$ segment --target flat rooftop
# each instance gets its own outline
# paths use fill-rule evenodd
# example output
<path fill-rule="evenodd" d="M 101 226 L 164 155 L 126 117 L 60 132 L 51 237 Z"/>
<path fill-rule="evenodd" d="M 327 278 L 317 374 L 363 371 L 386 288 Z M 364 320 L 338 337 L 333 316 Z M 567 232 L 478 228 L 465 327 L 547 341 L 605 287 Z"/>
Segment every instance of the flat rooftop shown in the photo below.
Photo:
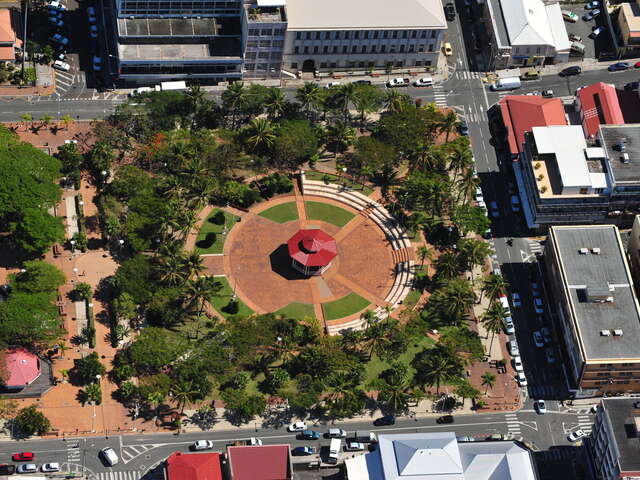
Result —
<path fill-rule="evenodd" d="M 632 184 L 640 184 L 640 124 L 628 124 L 626 125 L 600 125 L 600 131 L 603 145 L 608 155 L 611 171 L 614 181 L 617 185 Z M 625 142 L 625 152 L 629 157 L 629 163 L 625 164 L 621 160 L 622 153 L 619 146 L 623 138 Z"/>
<path fill-rule="evenodd" d="M 145 61 L 182 61 L 186 60 L 197 61 L 232 60 L 242 60 L 241 52 L 239 40 L 233 39 L 217 38 L 208 43 L 203 43 L 189 44 L 185 43 L 177 44 L 118 44 L 119 59 L 124 62 Z"/>
<path fill-rule="evenodd" d="M 619 452 L 619 462 L 621 471 L 636 471 L 640 470 L 640 440 L 635 433 L 635 426 L 634 417 L 640 417 L 640 409 L 636 408 L 639 399 L 623 398 L 603 398 L 602 403 L 604 410 L 608 416 L 610 421 Z"/>
<path fill-rule="evenodd" d="M 510 42 L 504 17 L 502 12 L 502 8 L 499 0 L 489 0 L 490 7 L 493 13 L 492 18 L 492 22 L 495 35 L 497 38 L 499 47 L 510 47 Z"/>
<path fill-rule="evenodd" d="M 570 300 L 575 316 L 576 326 L 583 348 L 585 360 L 597 361 L 603 359 L 633 359 L 640 362 L 640 315 L 631 277 L 628 270 L 625 253 L 622 246 L 617 228 L 611 225 L 600 226 L 551 226 L 550 234 L 557 248 L 558 257 L 563 271 Z M 588 292 L 604 292 L 609 296 L 613 297 L 613 301 L 598 303 L 587 299 Z M 601 330 L 623 330 L 623 335 L 618 335 L 601 336 Z M 591 253 L 593 248 L 600 248 L 600 254 Z M 587 254 L 579 253 L 582 248 L 589 249 Z"/>
<path fill-rule="evenodd" d="M 447 25 L 441 0 L 396 0 L 392 2 L 385 0 L 287 0 L 288 30 L 359 30 L 394 29 L 400 30 L 417 29 L 446 29 Z"/>
<path fill-rule="evenodd" d="M 239 23 L 236 19 L 192 18 L 117 18 L 118 31 L 119 37 L 206 37 L 222 35 L 240 35 Z"/>

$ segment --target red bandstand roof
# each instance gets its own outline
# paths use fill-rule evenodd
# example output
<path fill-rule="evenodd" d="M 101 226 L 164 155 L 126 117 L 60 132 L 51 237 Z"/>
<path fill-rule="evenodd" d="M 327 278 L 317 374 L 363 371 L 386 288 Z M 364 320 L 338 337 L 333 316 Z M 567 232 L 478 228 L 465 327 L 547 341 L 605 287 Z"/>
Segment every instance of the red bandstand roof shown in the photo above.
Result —
<path fill-rule="evenodd" d="M 337 254 L 337 245 L 335 239 L 320 229 L 312 229 L 308 230 L 300 230 L 287 241 L 289 255 L 300 264 L 309 267 L 322 267 L 328 265 Z"/>

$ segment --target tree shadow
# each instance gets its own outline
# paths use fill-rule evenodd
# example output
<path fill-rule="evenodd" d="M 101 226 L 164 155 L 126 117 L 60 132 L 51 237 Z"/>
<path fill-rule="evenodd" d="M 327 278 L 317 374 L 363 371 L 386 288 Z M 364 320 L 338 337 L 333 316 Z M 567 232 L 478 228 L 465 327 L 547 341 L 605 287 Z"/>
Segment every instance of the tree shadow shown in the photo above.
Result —
<path fill-rule="evenodd" d="M 111 283 L 111 276 L 101 279 L 95 290 L 94 295 L 95 300 L 102 302 L 105 306 L 112 299 L 113 293 L 113 289 Z"/>
<path fill-rule="evenodd" d="M 88 232 L 90 232 L 94 233 L 99 231 L 99 220 L 97 215 L 91 215 L 93 216 L 84 217 L 85 226 Z"/>
<path fill-rule="evenodd" d="M 197 412 L 185 421 L 186 422 L 196 426 L 204 431 L 210 430 L 221 420 L 217 418 L 215 409 L 212 409 L 206 412 Z"/>
<path fill-rule="evenodd" d="M 105 246 L 105 242 L 103 239 L 99 238 L 89 238 L 87 241 L 87 249 L 90 250 L 96 250 L 101 249 Z"/>
<path fill-rule="evenodd" d="M 280 244 L 269 256 L 272 271 L 277 274 L 288 280 L 300 280 L 307 279 L 308 277 L 299 272 L 292 267 L 287 244 Z"/>
<path fill-rule="evenodd" d="M 296 414 L 292 409 L 268 409 L 263 416 L 262 427 L 265 428 L 281 428 L 291 423 Z"/>
<path fill-rule="evenodd" d="M 75 346 L 80 346 L 86 343 L 86 340 L 84 336 L 80 335 L 73 335 L 70 340 L 71 344 Z"/>

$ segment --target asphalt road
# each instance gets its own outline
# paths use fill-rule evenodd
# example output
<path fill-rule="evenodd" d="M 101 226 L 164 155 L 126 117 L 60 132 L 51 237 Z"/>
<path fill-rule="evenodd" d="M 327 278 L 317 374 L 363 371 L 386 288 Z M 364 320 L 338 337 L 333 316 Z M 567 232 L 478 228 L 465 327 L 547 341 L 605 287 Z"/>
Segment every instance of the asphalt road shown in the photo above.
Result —
<path fill-rule="evenodd" d="M 202 439 L 213 440 L 215 452 L 223 450 L 228 443 L 253 436 L 261 438 L 264 444 L 290 444 L 294 446 L 307 445 L 319 447 L 328 444 L 328 440 L 310 441 L 296 440 L 295 435 L 287 432 L 282 428 L 276 430 L 250 427 L 231 431 L 213 431 L 199 433 L 126 435 L 59 440 L 32 440 L 0 443 L 0 462 L 10 462 L 10 455 L 18 451 L 30 451 L 36 454 L 35 462 L 40 465 L 49 462 L 60 462 L 64 472 L 83 472 L 93 480 L 136 480 L 143 477 L 152 479 L 154 469 L 169 455 L 175 451 L 187 452 L 194 441 Z M 581 414 L 556 411 L 554 405 L 549 405 L 549 412 L 544 415 L 539 415 L 529 407 L 512 414 L 497 414 L 455 416 L 455 424 L 437 425 L 434 417 L 415 419 L 406 418 L 398 419 L 395 426 L 376 428 L 370 422 L 349 422 L 330 425 L 346 429 L 351 437 L 355 430 L 368 430 L 383 433 L 455 431 L 456 435 L 474 436 L 479 442 L 494 433 L 511 434 L 516 438 L 521 438 L 537 450 L 546 450 L 552 446 L 571 446 L 566 437 L 566 433 L 581 427 L 589 430 L 590 417 L 586 412 Z M 106 466 L 98 457 L 99 450 L 108 446 L 113 447 L 121 460 L 114 468 Z M 308 425 L 322 434 L 328 430 L 329 425 Z"/>

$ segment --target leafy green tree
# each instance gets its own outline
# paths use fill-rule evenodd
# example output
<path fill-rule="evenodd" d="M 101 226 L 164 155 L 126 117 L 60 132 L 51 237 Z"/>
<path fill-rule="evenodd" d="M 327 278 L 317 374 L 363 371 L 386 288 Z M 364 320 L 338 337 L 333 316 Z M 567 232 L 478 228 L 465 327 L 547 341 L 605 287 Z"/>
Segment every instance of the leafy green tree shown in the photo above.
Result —
<path fill-rule="evenodd" d="M 451 217 L 452 222 L 457 226 L 462 236 L 465 236 L 469 233 L 473 232 L 483 234 L 490 226 L 491 222 L 486 215 L 486 211 L 479 206 L 467 205 L 461 205 L 455 207 L 452 212 Z"/>
<path fill-rule="evenodd" d="M 407 411 L 409 404 L 413 401 L 415 397 L 412 386 L 412 381 L 407 365 L 400 363 L 394 363 L 390 368 L 382 372 L 378 378 L 371 382 L 370 388 L 378 391 L 378 401 L 381 402 L 386 410 L 393 414 Z"/>
<path fill-rule="evenodd" d="M 83 282 L 76 284 L 73 292 L 77 299 L 84 300 L 90 300 L 93 295 L 93 290 L 90 284 Z"/>
<path fill-rule="evenodd" d="M 345 123 L 341 122 L 329 125 L 326 132 L 325 145 L 333 147 L 334 158 L 336 158 L 339 151 L 344 150 L 354 142 L 356 137 L 355 132 L 352 128 Z"/>
<path fill-rule="evenodd" d="M 33 260 L 25 262 L 20 272 L 11 277 L 11 284 L 14 293 L 46 293 L 50 295 L 50 298 L 54 298 L 58 288 L 66 283 L 66 279 L 62 271 L 55 266 L 43 260 Z"/>
<path fill-rule="evenodd" d="M 457 245 L 463 262 L 467 270 L 469 270 L 473 279 L 473 269 L 477 266 L 484 265 L 488 257 L 494 252 L 488 243 L 474 238 L 462 238 Z"/>
<path fill-rule="evenodd" d="M 461 398 L 464 407 L 465 399 L 469 399 L 474 400 L 480 397 L 481 392 L 474 387 L 465 379 L 459 383 L 456 387 L 454 391 L 455 395 Z"/>
<path fill-rule="evenodd" d="M 412 361 L 411 365 L 416 371 L 414 378 L 414 384 L 421 386 L 436 386 L 436 394 L 440 393 L 440 386 L 444 383 L 449 383 L 453 382 L 462 376 L 464 367 L 461 359 L 451 350 L 448 347 L 438 344 L 434 346 L 423 350 L 416 355 Z"/>
<path fill-rule="evenodd" d="M 267 375 L 265 384 L 268 393 L 276 393 L 280 389 L 286 386 L 286 385 L 290 380 L 290 376 L 288 372 L 281 368 L 280 368 L 269 371 Z"/>
<path fill-rule="evenodd" d="M 0 303 L 0 343 L 12 345 L 19 345 L 41 349 L 48 348 L 59 340 L 64 331 L 60 326 L 59 314 L 57 308 L 52 301 L 52 292 L 28 293 L 14 291 L 6 301 Z"/>
<path fill-rule="evenodd" d="M 51 424 L 47 417 L 41 412 L 36 409 L 36 406 L 32 405 L 32 406 L 27 407 L 20 410 L 14 420 L 14 424 L 17 429 L 23 433 L 30 436 L 35 434 L 42 435 L 50 431 L 51 427 Z"/>
<path fill-rule="evenodd" d="M 105 374 L 106 370 L 105 366 L 100 362 L 97 352 L 93 352 L 84 358 L 74 359 L 74 369 L 79 380 L 85 385 L 95 382 L 98 375 L 102 376 Z"/>
<path fill-rule="evenodd" d="M 275 141 L 274 140 L 273 154 L 274 167 L 284 170 L 295 168 L 308 159 L 318 151 L 318 137 L 308 121 L 304 120 L 285 120 L 280 123 Z"/>
<path fill-rule="evenodd" d="M 225 409 L 241 423 L 245 423 L 251 421 L 255 416 L 263 413 L 266 407 L 266 400 L 262 395 L 254 394 L 248 394 L 243 391 L 232 389 L 225 389 L 222 393 L 222 399 L 225 405 Z"/>
<path fill-rule="evenodd" d="M 132 363 L 138 372 L 143 373 L 155 373 L 160 371 L 164 367 L 172 363 L 187 350 L 187 345 L 181 338 L 165 329 L 152 327 L 144 328 L 141 333 L 128 349 L 128 355 Z"/>
<path fill-rule="evenodd" d="M 396 89 L 389 89 L 385 91 L 384 105 L 389 113 L 401 113 L 406 109 L 412 106 L 412 100 L 410 96 L 402 93 Z"/>
<path fill-rule="evenodd" d="M 485 355 L 484 348 L 478 334 L 465 326 L 448 326 L 441 329 L 440 343 L 460 355 L 465 363 L 471 363 L 484 360 Z"/>

